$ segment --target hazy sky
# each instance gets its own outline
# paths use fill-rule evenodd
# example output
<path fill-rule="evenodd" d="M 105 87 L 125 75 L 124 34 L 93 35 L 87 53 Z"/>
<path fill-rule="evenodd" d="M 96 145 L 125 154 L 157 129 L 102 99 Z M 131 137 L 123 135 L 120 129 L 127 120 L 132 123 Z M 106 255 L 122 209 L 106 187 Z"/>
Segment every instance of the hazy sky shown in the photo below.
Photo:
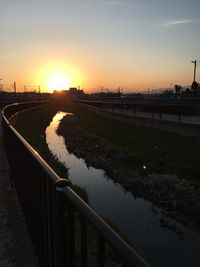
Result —
<path fill-rule="evenodd" d="M 89 90 L 102 87 L 114 89 L 120 86 L 126 90 L 141 90 L 149 88 L 170 87 L 177 83 L 182 85 L 191 84 L 193 75 L 193 65 L 190 61 L 195 59 L 200 60 L 200 0 L 93 0 L 0 0 L 0 67 L 0 74 L 1 82 L 8 86 L 15 80 L 19 86 L 41 85 L 42 89 L 46 89 L 51 75 L 55 73 L 60 73 L 67 76 L 70 81 L 70 86 L 80 86 Z M 200 81 L 200 68 L 197 68 L 197 81 Z"/>

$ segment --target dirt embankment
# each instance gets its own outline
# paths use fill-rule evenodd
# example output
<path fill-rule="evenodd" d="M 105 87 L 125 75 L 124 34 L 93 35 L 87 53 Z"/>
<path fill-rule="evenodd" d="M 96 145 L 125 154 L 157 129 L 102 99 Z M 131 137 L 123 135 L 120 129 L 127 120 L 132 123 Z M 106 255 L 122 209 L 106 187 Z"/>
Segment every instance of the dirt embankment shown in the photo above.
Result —
<path fill-rule="evenodd" d="M 161 174 L 156 174 L 154 173 L 150 174 L 145 170 L 145 166 L 143 166 L 143 172 L 136 170 L 134 170 L 127 164 L 129 156 L 122 152 L 114 153 L 105 147 L 106 145 L 101 137 L 95 135 L 89 131 L 85 125 L 80 124 L 79 119 L 74 115 L 69 116 L 65 116 L 62 121 L 57 131 L 58 134 L 64 136 L 68 151 L 74 154 L 79 158 L 84 158 L 87 165 L 102 169 L 104 169 L 107 176 L 111 178 L 114 182 L 119 183 L 124 186 L 125 190 L 132 192 L 136 196 L 142 196 L 164 209 L 166 215 L 172 216 L 187 224 L 190 223 L 194 225 L 195 221 L 198 225 L 200 221 L 200 190 L 195 188 L 185 180 L 177 178 L 176 176 Z"/>

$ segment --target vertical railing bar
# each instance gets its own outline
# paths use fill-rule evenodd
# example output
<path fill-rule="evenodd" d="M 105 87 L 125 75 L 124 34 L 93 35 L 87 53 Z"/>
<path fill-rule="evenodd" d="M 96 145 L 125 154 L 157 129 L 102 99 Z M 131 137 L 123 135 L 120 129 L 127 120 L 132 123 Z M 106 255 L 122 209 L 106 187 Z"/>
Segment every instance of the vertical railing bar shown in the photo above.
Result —
<path fill-rule="evenodd" d="M 55 246 L 54 231 L 55 227 L 54 220 L 53 198 L 53 194 L 54 194 L 53 190 L 54 190 L 52 182 L 49 178 L 48 180 L 49 196 L 49 231 L 50 249 L 50 260 L 51 266 L 55 267 Z"/>
<path fill-rule="evenodd" d="M 50 207 L 50 186 L 49 184 L 50 182 L 48 178 L 48 175 L 45 173 L 46 192 L 46 219 L 47 239 L 47 253 L 48 263 L 48 267 L 52 267 L 51 254 L 51 223 L 50 212 L 51 214 Z"/>
<path fill-rule="evenodd" d="M 39 182 L 39 170 L 40 170 L 39 166 L 36 161 L 36 167 L 34 177 L 35 188 L 36 188 L 34 193 L 35 201 L 35 208 L 34 206 L 35 214 L 35 230 L 36 234 L 35 239 L 35 250 L 36 254 L 40 259 L 40 247 L 41 249 L 40 243 L 41 239 L 40 230 L 40 214 L 39 197 L 39 189 L 40 191 Z"/>
<path fill-rule="evenodd" d="M 24 158 L 27 158 L 27 162 L 28 160 L 26 167 L 24 167 L 24 174 L 23 172 L 24 178 L 24 184 L 26 180 L 26 184 L 25 189 L 26 196 L 26 200 L 27 218 L 29 229 L 30 235 L 33 243 L 34 243 L 35 237 L 35 225 L 34 206 L 34 172 L 35 164 L 34 160 L 29 153 L 27 156 L 24 150 Z M 32 189 L 31 191 L 27 190 L 27 189 L 29 185 Z M 30 174 L 30 170 L 31 168 L 31 172 Z"/>
<path fill-rule="evenodd" d="M 46 253 L 47 261 L 46 259 L 47 265 L 49 267 L 51 267 L 50 256 L 50 233 L 49 216 L 49 190 L 48 173 L 47 175 L 44 171 L 43 173 L 44 177 L 44 185 L 45 193 L 44 191 L 45 203 L 45 222 L 46 240 L 45 239 L 46 247 Z"/>
<path fill-rule="evenodd" d="M 105 267 L 105 242 L 99 234 L 98 233 L 97 247 L 98 251 L 97 252 L 97 267 Z"/>
<path fill-rule="evenodd" d="M 38 200 L 39 218 L 39 222 L 40 240 L 40 247 L 39 262 L 40 266 L 44 266 L 45 265 L 44 262 L 44 243 L 44 229 L 43 216 L 44 218 L 43 209 L 43 194 L 42 177 L 42 171 L 41 168 L 38 177 L 39 192 L 38 196 Z"/>
<path fill-rule="evenodd" d="M 67 185 L 66 180 L 62 179 L 61 179 L 55 183 L 55 197 L 54 201 L 55 219 L 55 235 L 56 247 L 55 251 L 56 259 L 56 267 L 66 267 L 67 265 L 67 236 L 66 227 L 64 221 L 64 213 L 66 210 L 66 204 L 61 193 L 63 188 Z"/>
<path fill-rule="evenodd" d="M 42 185 L 42 215 L 43 219 L 42 221 L 43 231 L 42 229 L 43 235 L 43 243 L 44 257 L 43 261 L 44 267 L 48 267 L 48 243 L 47 238 L 48 233 L 47 228 L 47 215 L 46 198 L 46 183 L 45 178 L 46 178 L 43 172 L 42 173 L 41 179 Z"/>
<path fill-rule="evenodd" d="M 69 203 L 68 202 L 67 209 L 64 219 L 66 222 L 67 240 L 67 267 L 74 267 L 75 259 L 75 224 L 74 211 L 73 206 Z"/>
<path fill-rule="evenodd" d="M 52 237 L 53 241 L 52 239 L 53 245 L 53 255 L 52 255 L 54 262 L 54 266 L 59 267 L 59 265 L 57 263 L 57 256 L 56 249 L 57 251 L 56 237 L 57 239 L 56 233 L 57 235 L 56 228 L 56 191 L 55 184 L 53 183 L 51 183 L 52 197 Z"/>
<path fill-rule="evenodd" d="M 38 249 L 37 245 L 38 241 L 37 240 L 38 230 L 38 226 L 37 222 L 38 218 L 37 213 L 37 190 L 38 192 L 37 183 L 37 172 L 38 168 L 37 163 L 34 158 L 33 161 L 33 166 L 34 170 L 32 178 L 34 180 L 32 181 L 33 187 L 33 219 L 33 228 L 32 241 L 36 251 Z"/>
<path fill-rule="evenodd" d="M 86 220 L 82 215 L 80 218 L 80 245 L 81 261 L 81 267 L 86 267 L 87 265 L 87 224 Z"/>
<path fill-rule="evenodd" d="M 41 247 L 40 266 L 45 266 L 45 253 L 44 242 L 45 244 L 44 237 L 44 206 L 43 186 L 43 183 L 42 170 L 40 170 L 39 181 L 40 192 L 39 197 L 40 214 L 40 230 L 41 238 L 40 245 Z"/>

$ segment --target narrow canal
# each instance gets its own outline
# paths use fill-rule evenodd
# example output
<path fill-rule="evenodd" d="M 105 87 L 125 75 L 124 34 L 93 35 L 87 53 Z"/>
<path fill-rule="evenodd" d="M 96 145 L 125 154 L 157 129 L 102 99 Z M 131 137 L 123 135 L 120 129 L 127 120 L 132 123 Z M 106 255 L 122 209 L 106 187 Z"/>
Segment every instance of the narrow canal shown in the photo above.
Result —
<path fill-rule="evenodd" d="M 169 219 L 172 224 L 176 224 L 178 228 L 182 229 L 183 234 L 179 235 L 175 232 L 161 225 L 160 220 L 162 216 L 160 209 L 142 198 L 135 198 L 131 193 L 124 190 L 122 186 L 113 182 L 110 178 L 106 176 L 104 170 L 96 169 L 92 167 L 88 168 L 83 159 L 79 159 L 74 155 L 69 153 L 65 144 L 63 137 L 57 135 L 56 131 L 61 119 L 65 116 L 71 116 L 72 113 L 58 112 L 54 117 L 46 130 L 46 141 L 51 152 L 65 167 L 69 169 L 69 178 L 73 183 L 78 185 L 86 190 L 88 195 L 90 205 L 100 214 L 105 218 L 107 218 L 120 228 L 121 232 L 127 237 L 143 256 L 152 266 L 164 267 L 191 266 L 200 266 L 200 256 L 199 252 L 200 244 L 200 232 L 189 229 L 178 223 Z"/>

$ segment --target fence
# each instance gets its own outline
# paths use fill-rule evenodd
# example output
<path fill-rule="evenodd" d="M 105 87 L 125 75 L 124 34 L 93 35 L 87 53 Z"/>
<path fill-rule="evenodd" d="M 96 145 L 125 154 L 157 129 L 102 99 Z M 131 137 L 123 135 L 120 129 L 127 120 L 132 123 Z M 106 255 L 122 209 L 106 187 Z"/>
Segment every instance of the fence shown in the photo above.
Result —
<path fill-rule="evenodd" d="M 39 105 L 38 103 L 22 103 L 24 104 L 11 105 L 4 108 L 2 114 L 3 133 L 5 146 L 11 171 L 11 180 L 14 184 L 30 233 L 34 247 L 39 258 L 39 265 L 45 267 L 51 267 L 96 266 L 100 267 L 109 266 L 132 266 L 139 267 L 150 266 L 143 258 L 125 241 L 86 203 L 73 191 L 69 185 L 69 181 L 58 176 L 39 155 L 22 137 L 9 122 L 9 117 L 18 111 L 31 107 Z"/>
<path fill-rule="evenodd" d="M 200 106 L 198 103 L 194 104 L 172 104 L 168 103 L 160 104 L 156 103 L 152 104 L 146 103 L 148 104 L 142 103 L 132 103 L 124 101 L 119 101 L 117 102 L 113 101 L 111 102 L 101 101 L 79 100 L 75 101 L 78 102 L 89 105 L 95 108 L 107 111 L 110 113 L 117 114 L 125 115 L 131 117 L 135 117 L 148 118 L 154 120 L 173 122 L 193 124 L 200 124 Z"/>

